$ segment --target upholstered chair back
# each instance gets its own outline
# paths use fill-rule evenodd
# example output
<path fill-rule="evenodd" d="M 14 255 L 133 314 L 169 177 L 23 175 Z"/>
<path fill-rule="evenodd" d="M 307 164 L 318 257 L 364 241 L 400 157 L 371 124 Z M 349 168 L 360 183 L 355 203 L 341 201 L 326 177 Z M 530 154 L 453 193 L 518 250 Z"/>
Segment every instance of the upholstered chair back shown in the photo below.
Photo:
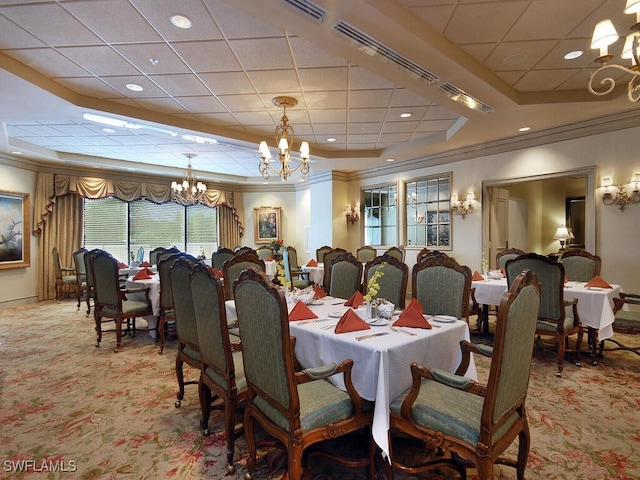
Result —
<path fill-rule="evenodd" d="M 223 271 L 223 266 L 226 261 L 234 257 L 236 254 L 234 251 L 228 248 L 219 248 L 217 251 L 212 253 L 211 258 L 211 266 L 216 269 Z"/>
<path fill-rule="evenodd" d="M 360 289 L 363 267 L 362 263 L 355 258 L 351 253 L 346 252 L 340 255 L 331 261 L 330 267 L 331 275 L 329 285 L 329 295 L 338 298 L 349 299 L 354 293 Z"/>
<path fill-rule="evenodd" d="M 561 258 L 561 262 L 564 267 L 567 280 L 578 282 L 587 282 L 594 278 L 596 275 L 600 275 L 601 265 L 601 258 L 584 250 L 573 249 L 575 250 L 569 250 L 563 253 Z"/>
<path fill-rule="evenodd" d="M 259 258 L 263 260 L 269 259 L 273 259 L 274 255 L 274 249 L 268 246 L 261 246 L 256 249 L 256 252 Z"/>
<path fill-rule="evenodd" d="M 176 327 L 179 343 L 185 344 L 194 348 L 199 349 L 198 336 L 195 318 L 193 299 L 191 292 L 190 281 L 190 276 L 195 264 L 188 258 L 183 256 L 179 256 L 169 268 L 169 277 L 173 299 L 173 305 L 176 321 Z"/>
<path fill-rule="evenodd" d="M 331 250 L 333 248 L 330 246 L 323 246 L 317 249 L 316 250 L 316 260 L 318 264 L 320 264 L 324 262 L 324 254 Z"/>
<path fill-rule="evenodd" d="M 86 252 L 87 254 L 87 249 L 82 247 L 77 250 L 73 253 L 73 258 L 76 271 L 76 277 L 79 284 L 82 284 L 82 282 L 86 282 L 86 265 L 84 259 Z"/>
<path fill-rule="evenodd" d="M 375 258 L 364 266 L 365 276 L 363 284 L 363 290 L 365 294 L 368 293 L 368 286 L 370 280 L 378 269 L 381 269 L 382 276 L 378 278 L 377 282 L 380 288 L 376 298 L 382 298 L 394 304 L 396 308 L 402 309 L 405 307 L 406 291 L 408 279 L 408 266 L 395 258 L 390 256 L 383 255 Z"/>
<path fill-rule="evenodd" d="M 421 305 L 425 314 L 454 316 L 459 319 L 467 318 L 468 314 L 472 274 L 468 266 L 460 266 L 454 258 L 444 255 L 428 255 L 422 262 L 414 265 L 412 276 L 413 298 L 416 298 Z"/>
<path fill-rule="evenodd" d="M 386 252 L 385 250 L 384 254 L 387 254 L 397 259 L 401 262 L 404 262 L 405 253 L 404 249 L 403 249 L 396 247 L 390 247 Z"/>
<path fill-rule="evenodd" d="M 120 293 L 119 278 L 117 260 L 111 256 L 107 251 L 99 250 L 90 255 L 92 266 L 94 282 L 94 301 L 103 308 L 108 315 L 112 315 L 121 310 L 122 297 Z"/>
<path fill-rule="evenodd" d="M 514 259 L 521 255 L 525 254 L 526 252 L 520 249 L 514 248 L 510 248 L 501 251 L 496 254 L 496 269 L 504 269 L 505 265 L 508 260 Z"/>
<path fill-rule="evenodd" d="M 331 277 L 331 265 L 334 259 L 343 254 L 343 253 L 347 253 L 347 250 L 340 248 L 333 248 L 328 251 L 324 253 L 323 260 L 324 270 L 323 283 L 323 287 L 325 291 L 329 292 L 329 285 Z"/>
<path fill-rule="evenodd" d="M 282 258 L 285 275 L 286 280 L 292 288 L 305 288 L 309 286 L 310 282 L 304 278 L 300 278 L 300 270 L 297 264 L 297 254 L 295 248 L 291 247 L 286 247 L 283 251 Z M 298 273 L 295 273 L 297 269 Z"/>
<path fill-rule="evenodd" d="M 224 283 L 225 297 L 228 301 L 234 298 L 233 287 L 234 282 L 239 278 L 242 271 L 251 268 L 264 272 L 265 270 L 265 265 L 263 260 L 258 258 L 256 254 L 249 251 L 242 254 L 238 254 L 223 265 L 223 271 Z"/>
<path fill-rule="evenodd" d="M 364 263 L 372 261 L 377 255 L 376 249 L 370 246 L 360 246 L 356 251 L 356 256 L 358 260 Z"/>

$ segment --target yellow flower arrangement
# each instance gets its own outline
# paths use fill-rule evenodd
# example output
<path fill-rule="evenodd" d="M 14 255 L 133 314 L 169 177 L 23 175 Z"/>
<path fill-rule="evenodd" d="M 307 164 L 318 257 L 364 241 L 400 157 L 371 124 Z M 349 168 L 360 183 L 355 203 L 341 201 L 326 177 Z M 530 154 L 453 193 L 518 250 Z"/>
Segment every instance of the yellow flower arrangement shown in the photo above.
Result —
<path fill-rule="evenodd" d="M 292 287 L 291 286 L 291 283 L 287 281 L 285 269 L 283 260 L 278 260 L 276 263 L 276 278 L 279 284 L 288 288 Z"/>
<path fill-rule="evenodd" d="M 365 302 L 370 303 L 374 299 L 375 299 L 380 290 L 380 285 L 379 287 L 378 281 L 384 274 L 383 269 L 386 262 L 384 262 L 377 268 L 373 275 L 369 280 L 367 286 L 367 292 L 364 296 Z"/>

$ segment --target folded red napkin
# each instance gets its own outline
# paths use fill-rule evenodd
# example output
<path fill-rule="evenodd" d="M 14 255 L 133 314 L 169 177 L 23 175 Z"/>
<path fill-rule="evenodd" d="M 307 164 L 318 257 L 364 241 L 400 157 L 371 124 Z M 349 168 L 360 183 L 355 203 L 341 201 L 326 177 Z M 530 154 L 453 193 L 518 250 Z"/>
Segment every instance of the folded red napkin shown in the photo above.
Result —
<path fill-rule="evenodd" d="M 405 309 L 398 319 L 393 324 L 393 326 L 400 326 L 418 328 L 431 329 L 432 327 L 429 323 L 419 311 L 414 307 L 410 307 Z"/>
<path fill-rule="evenodd" d="M 150 279 L 151 277 L 147 270 L 148 269 L 142 269 L 136 273 L 133 278 L 133 280 Z"/>
<path fill-rule="evenodd" d="M 484 278 L 478 271 L 474 271 L 472 278 L 472 281 L 479 281 L 484 280 Z"/>
<path fill-rule="evenodd" d="M 140 267 L 151 267 L 151 264 L 148 262 L 144 261 L 139 264 Z"/>
<path fill-rule="evenodd" d="M 567 279 L 569 278 L 565 276 L 564 279 L 564 283 L 566 283 L 570 280 Z"/>
<path fill-rule="evenodd" d="M 352 306 L 353 308 L 357 308 L 361 306 L 364 302 L 364 298 L 362 294 L 358 291 L 357 291 L 343 304 L 346 306 Z"/>
<path fill-rule="evenodd" d="M 313 287 L 314 293 L 314 299 L 319 299 L 324 297 L 328 295 L 326 293 L 318 284 L 314 284 Z"/>
<path fill-rule="evenodd" d="M 146 268 L 144 269 L 148 275 L 154 275 L 157 273 L 155 272 L 149 268 Z"/>
<path fill-rule="evenodd" d="M 217 277 L 221 279 L 225 276 L 224 275 L 222 271 L 216 268 L 212 268 L 213 274 Z"/>
<path fill-rule="evenodd" d="M 302 301 L 298 301 L 293 308 L 289 314 L 289 321 L 293 321 L 313 319 L 319 318 L 316 314 L 310 310 L 308 306 L 303 303 Z"/>
<path fill-rule="evenodd" d="M 118 261 L 118 264 L 117 262 L 118 269 L 122 269 L 129 268 L 128 265 L 127 265 L 122 262 Z"/>
<path fill-rule="evenodd" d="M 506 272 L 504 268 L 502 268 L 501 271 L 502 276 L 505 277 L 506 277 Z"/>
<path fill-rule="evenodd" d="M 598 276 L 597 275 L 592 279 L 586 283 L 585 287 L 589 287 L 606 288 L 611 289 L 612 287 L 611 285 Z"/>
<path fill-rule="evenodd" d="M 413 308 L 417 310 L 421 315 L 424 313 L 423 309 L 421 305 L 417 299 L 413 298 L 406 307 L 406 309 Z"/>
<path fill-rule="evenodd" d="M 315 259 L 311 259 L 306 265 L 306 266 L 311 267 L 317 267 L 318 265 Z"/>
<path fill-rule="evenodd" d="M 351 309 L 348 309 L 343 315 L 340 319 L 335 328 L 334 332 L 337 334 L 363 330 L 372 328 L 357 314 Z"/>

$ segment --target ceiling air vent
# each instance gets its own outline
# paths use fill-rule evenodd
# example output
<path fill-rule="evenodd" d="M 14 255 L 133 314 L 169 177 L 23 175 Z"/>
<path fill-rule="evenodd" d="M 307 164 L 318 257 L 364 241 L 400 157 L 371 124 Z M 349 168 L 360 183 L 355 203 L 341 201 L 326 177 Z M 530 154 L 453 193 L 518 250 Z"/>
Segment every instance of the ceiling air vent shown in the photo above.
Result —
<path fill-rule="evenodd" d="M 326 14 L 326 10 L 311 2 L 307 0 L 284 0 L 284 4 L 285 3 L 291 6 L 299 11 L 305 15 L 310 17 L 317 21 L 322 22 Z"/>
<path fill-rule="evenodd" d="M 445 83 L 437 87 L 441 90 L 452 100 L 462 104 L 471 109 L 483 113 L 492 113 L 493 108 L 465 92 L 454 85 L 449 83 Z"/>
<path fill-rule="evenodd" d="M 344 21 L 340 21 L 334 27 L 335 30 L 362 46 L 361 50 L 371 56 L 379 55 L 401 67 L 409 72 L 414 76 L 421 78 L 429 84 L 435 83 L 439 81 L 439 77 L 435 74 L 406 58 L 382 43 Z"/>

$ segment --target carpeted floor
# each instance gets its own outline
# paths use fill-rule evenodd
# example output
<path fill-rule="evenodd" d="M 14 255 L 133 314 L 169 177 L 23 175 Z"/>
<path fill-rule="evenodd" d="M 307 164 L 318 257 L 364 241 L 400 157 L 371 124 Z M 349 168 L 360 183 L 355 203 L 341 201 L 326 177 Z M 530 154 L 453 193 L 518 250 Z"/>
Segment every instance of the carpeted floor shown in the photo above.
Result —
<path fill-rule="evenodd" d="M 124 338 L 121 352 L 114 354 L 115 335 L 106 333 L 101 348 L 95 348 L 94 320 L 76 309 L 74 300 L 49 302 L 0 310 L 0 478 L 23 479 L 65 478 L 94 479 L 223 478 L 225 471 L 225 441 L 219 416 L 213 416 L 210 425 L 214 433 L 206 439 L 199 430 L 200 411 L 195 386 L 188 387 L 181 408 L 175 408 L 175 341 L 169 341 L 165 355 L 157 355 L 158 347 L 147 334 Z M 526 479 L 640 479 L 640 356 L 625 352 L 611 352 L 594 367 L 585 358 L 582 369 L 566 362 L 562 379 L 555 376 L 555 353 L 548 351 L 535 351 L 527 403 L 532 441 Z M 256 478 L 286 478 L 286 457 L 275 449 L 263 455 Z M 312 476 L 315 480 L 366 478 L 364 470 L 342 469 L 328 462 L 312 465 Z M 231 478 L 244 478 L 247 452 L 243 437 L 236 442 L 236 473 Z M 455 474 L 444 471 L 416 477 L 396 473 L 396 480 L 457 478 Z M 516 472 L 508 467 L 496 467 L 496 478 L 513 479 Z M 486 379 L 488 364 L 485 359 L 476 359 L 480 380 Z"/>

